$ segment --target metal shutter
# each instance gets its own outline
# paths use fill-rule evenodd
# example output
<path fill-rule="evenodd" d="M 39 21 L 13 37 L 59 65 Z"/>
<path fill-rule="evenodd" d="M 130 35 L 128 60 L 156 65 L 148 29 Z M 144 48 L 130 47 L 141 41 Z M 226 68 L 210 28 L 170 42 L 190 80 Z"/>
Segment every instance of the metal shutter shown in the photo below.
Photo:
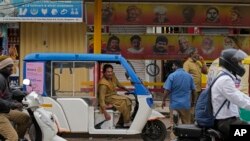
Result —
<path fill-rule="evenodd" d="M 145 76 L 145 60 L 129 60 L 134 67 L 135 71 L 137 74 L 139 78 L 141 78 L 142 81 L 145 81 L 146 77 Z M 114 72 L 116 75 L 116 76 L 120 82 L 124 82 L 128 81 L 125 76 L 125 71 L 122 67 L 121 65 L 116 64 L 112 64 L 114 68 Z"/>

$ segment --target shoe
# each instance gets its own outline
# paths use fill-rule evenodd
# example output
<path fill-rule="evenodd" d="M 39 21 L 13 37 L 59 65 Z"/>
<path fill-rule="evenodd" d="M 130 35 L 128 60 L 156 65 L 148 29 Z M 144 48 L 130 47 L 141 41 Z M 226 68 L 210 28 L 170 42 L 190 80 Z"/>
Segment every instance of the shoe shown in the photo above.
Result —
<path fill-rule="evenodd" d="M 116 128 L 124 128 L 123 124 L 121 124 L 117 123 L 115 127 Z"/>
<path fill-rule="evenodd" d="M 131 126 L 131 122 L 127 122 L 129 123 L 124 123 L 123 126 L 125 128 L 129 128 Z"/>

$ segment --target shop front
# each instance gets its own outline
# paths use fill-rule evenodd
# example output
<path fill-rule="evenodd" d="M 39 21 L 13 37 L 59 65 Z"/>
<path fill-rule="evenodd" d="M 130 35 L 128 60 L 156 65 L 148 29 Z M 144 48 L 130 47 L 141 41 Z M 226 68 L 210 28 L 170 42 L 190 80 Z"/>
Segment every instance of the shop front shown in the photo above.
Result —
<path fill-rule="evenodd" d="M 21 74 L 23 69 L 22 64 L 22 60 L 24 57 L 26 55 L 33 52 L 61 52 L 82 53 L 87 49 L 84 49 L 85 31 L 85 26 L 83 20 L 83 1 L 32 1 L 28 2 L 25 0 L 13 0 L 9 3 L 0 3 L 2 5 L 10 6 L 5 10 L 1 10 L 0 25 L 0 49 L 2 55 L 7 55 L 11 57 L 15 61 L 14 72 L 11 78 L 11 85 L 19 85 L 19 82 L 22 78 Z"/>

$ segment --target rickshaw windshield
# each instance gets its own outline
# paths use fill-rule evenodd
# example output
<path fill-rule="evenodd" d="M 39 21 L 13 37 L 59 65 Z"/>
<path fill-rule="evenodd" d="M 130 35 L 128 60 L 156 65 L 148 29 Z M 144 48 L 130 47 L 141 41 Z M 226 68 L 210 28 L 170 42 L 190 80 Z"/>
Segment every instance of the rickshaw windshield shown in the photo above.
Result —
<path fill-rule="evenodd" d="M 98 64 L 94 61 L 52 61 L 46 63 L 46 72 L 45 76 L 46 82 L 46 92 L 48 96 L 70 97 L 74 96 L 81 97 L 96 97 L 95 94 L 95 75 L 95 67 Z"/>

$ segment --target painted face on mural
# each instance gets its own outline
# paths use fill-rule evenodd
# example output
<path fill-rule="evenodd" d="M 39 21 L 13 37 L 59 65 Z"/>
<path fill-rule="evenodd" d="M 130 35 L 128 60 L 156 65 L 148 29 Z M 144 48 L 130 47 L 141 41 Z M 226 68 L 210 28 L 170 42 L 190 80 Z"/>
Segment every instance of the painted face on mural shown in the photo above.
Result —
<path fill-rule="evenodd" d="M 167 9 L 166 8 L 162 6 L 159 6 L 155 8 L 154 11 L 155 14 L 154 23 L 164 23 L 168 22 L 168 19 L 166 13 L 167 15 Z"/>
<path fill-rule="evenodd" d="M 141 15 L 141 9 L 137 8 L 139 7 L 133 6 L 129 6 L 127 9 L 127 19 L 125 19 L 129 22 L 135 22 L 139 20 L 139 16 Z"/>
<path fill-rule="evenodd" d="M 224 46 L 224 49 L 233 48 L 237 48 L 237 46 L 233 40 L 234 39 L 232 39 L 229 37 L 225 37 L 224 40 L 224 44 L 223 42 Z"/>
<path fill-rule="evenodd" d="M 132 40 L 131 44 L 133 48 L 137 49 L 138 51 L 141 47 L 140 46 L 140 40 L 136 39 Z"/>
<path fill-rule="evenodd" d="M 165 52 L 167 47 L 167 42 L 163 41 L 159 41 L 158 43 L 157 41 L 155 48 L 156 46 L 156 49 L 160 52 Z"/>
<path fill-rule="evenodd" d="M 107 5 L 104 5 L 102 11 L 102 21 L 103 23 L 107 23 L 111 22 L 112 18 L 111 20 L 113 13 L 113 8 Z"/>
<path fill-rule="evenodd" d="M 111 40 L 110 47 L 111 52 L 112 51 L 116 51 L 117 49 L 118 47 L 119 49 L 119 41 L 115 40 Z"/>
<path fill-rule="evenodd" d="M 239 22 L 241 18 L 239 9 L 237 7 L 233 7 L 231 10 L 231 22 L 235 23 Z"/>
<path fill-rule="evenodd" d="M 187 7 L 185 8 L 184 8 L 182 12 L 185 24 L 186 23 L 192 23 L 193 18 L 195 14 L 195 12 L 193 8 L 191 7 Z"/>
<path fill-rule="evenodd" d="M 116 36 L 112 35 L 109 39 L 107 45 L 107 52 L 114 53 L 119 53 L 121 49 L 120 48 L 119 43 L 120 45 L 120 39 Z"/>
<path fill-rule="evenodd" d="M 203 54 L 211 54 L 214 50 L 214 43 L 211 37 L 205 37 L 202 42 L 202 46 L 201 46 Z"/>
<path fill-rule="evenodd" d="M 211 38 L 205 37 L 207 38 L 204 38 L 203 42 L 202 46 L 203 45 L 202 47 L 207 50 L 211 49 L 213 45 L 213 42 Z"/>
<path fill-rule="evenodd" d="M 185 38 L 180 38 L 179 42 L 181 50 L 185 50 L 189 47 L 189 43 L 187 39 Z"/>
<path fill-rule="evenodd" d="M 188 39 L 184 36 L 180 36 L 178 41 L 179 45 L 179 53 L 186 54 L 190 53 L 189 52 L 190 47 L 191 49 L 191 45 Z"/>
<path fill-rule="evenodd" d="M 206 14 L 206 21 L 209 22 L 219 22 L 219 12 L 217 8 L 213 7 L 209 8 L 208 7 Z"/>

